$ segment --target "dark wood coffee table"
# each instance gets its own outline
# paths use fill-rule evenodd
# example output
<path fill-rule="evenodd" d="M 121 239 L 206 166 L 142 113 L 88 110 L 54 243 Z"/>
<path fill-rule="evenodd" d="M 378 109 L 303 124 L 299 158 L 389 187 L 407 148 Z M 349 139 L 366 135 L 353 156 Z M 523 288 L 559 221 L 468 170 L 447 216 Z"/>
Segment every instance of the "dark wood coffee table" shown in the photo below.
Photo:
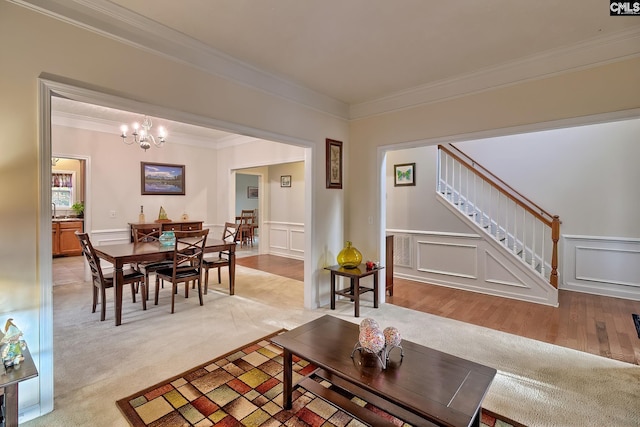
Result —
<path fill-rule="evenodd" d="M 359 336 L 359 325 L 341 320 L 332 316 L 327 315 L 271 339 L 270 340 L 284 349 L 284 409 L 291 409 L 293 388 L 299 385 L 320 397 L 333 403 L 368 424 L 379 426 L 392 425 L 371 411 L 360 407 L 343 396 L 319 384 L 309 376 L 293 385 L 292 356 L 296 355 L 319 367 L 314 374 L 413 425 L 420 426 L 479 426 L 482 401 L 496 373 L 495 369 L 413 343 L 403 340 L 404 358 L 400 357 L 399 350 L 392 351 L 392 357 L 386 369 L 357 352 L 352 359 L 351 354 Z"/>

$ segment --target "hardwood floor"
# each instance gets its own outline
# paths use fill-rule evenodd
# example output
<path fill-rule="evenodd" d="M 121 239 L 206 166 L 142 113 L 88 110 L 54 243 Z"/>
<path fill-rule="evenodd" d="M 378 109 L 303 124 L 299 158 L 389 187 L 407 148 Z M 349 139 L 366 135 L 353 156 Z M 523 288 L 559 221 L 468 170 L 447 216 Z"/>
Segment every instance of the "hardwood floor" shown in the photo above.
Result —
<path fill-rule="evenodd" d="M 239 258 L 241 257 L 236 258 L 236 264 L 282 276 L 295 280 L 304 281 L 304 265 L 303 261 L 272 255 L 258 255 Z"/>
<path fill-rule="evenodd" d="M 559 304 L 557 308 L 427 284 L 394 278 L 394 297 L 387 297 L 388 303 L 501 331 L 634 364 L 640 364 L 640 342 L 632 318 L 632 313 L 640 313 L 640 302 L 561 290 L 559 294 Z M 262 255 L 236 259 L 238 264 L 303 281 L 303 262 L 271 255 Z"/>

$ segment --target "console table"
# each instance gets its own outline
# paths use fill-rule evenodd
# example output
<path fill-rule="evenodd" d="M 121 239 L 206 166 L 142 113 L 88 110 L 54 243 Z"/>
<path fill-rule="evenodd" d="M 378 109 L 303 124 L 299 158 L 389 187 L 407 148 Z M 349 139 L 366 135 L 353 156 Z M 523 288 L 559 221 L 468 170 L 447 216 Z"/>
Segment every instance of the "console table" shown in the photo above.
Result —
<path fill-rule="evenodd" d="M 150 230 L 155 229 L 160 229 L 162 232 L 167 231 L 183 231 L 202 230 L 203 226 L 203 221 L 169 221 L 169 222 L 135 223 L 129 223 L 130 229 L 130 242 L 134 242 L 134 238 L 132 224 L 141 225 Z"/>
<path fill-rule="evenodd" d="M 37 377 L 38 373 L 28 348 L 23 351 L 24 360 L 18 365 L 7 368 L 5 373 L 0 376 L 0 386 L 3 390 L 4 395 L 0 396 L 2 403 L 0 406 L 1 411 L 0 418 L 0 426 L 5 427 L 18 427 L 18 383 L 25 380 Z M 0 369 L 3 367 L 0 364 Z"/>
<path fill-rule="evenodd" d="M 360 264 L 357 268 L 347 268 L 336 265 L 324 268 L 331 272 L 331 310 L 335 309 L 335 303 L 336 295 L 344 296 L 351 299 L 354 303 L 355 317 L 359 317 L 360 295 L 370 291 L 374 293 L 374 308 L 378 308 L 378 272 L 385 267 L 379 267 L 368 270 L 364 264 Z M 342 276 L 350 279 L 350 288 L 340 289 L 336 289 L 336 276 Z M 368 287 L 360 286 L 360 279 L 368 276 L 373 276 L 373 287 Z"/>

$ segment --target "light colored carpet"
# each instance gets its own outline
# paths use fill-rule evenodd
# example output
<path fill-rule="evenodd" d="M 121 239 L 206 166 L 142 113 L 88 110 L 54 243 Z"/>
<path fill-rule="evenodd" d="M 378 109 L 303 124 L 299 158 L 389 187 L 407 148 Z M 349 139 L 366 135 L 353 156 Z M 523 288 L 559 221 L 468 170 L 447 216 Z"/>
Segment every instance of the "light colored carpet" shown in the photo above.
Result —
<path fill-rule="evenodd" d="M 640 426 L 640 367 L 504 333 L 387 304 L 375 310 L 369 301 L 362 302 L 360 319 L 353 318 L 353 303 L 339 300 L 334 312 L 326 307 L 313 311 L 303 309 L 303 287 L 301 282 L 238 266 L 235 297 L 227 296 L 225 282 L 207 295 L 203 307 L 199 307 L 196 293 L 186 300 L 181 296 L 176 297 L 176 314 L 170 315 L 170 289 L 161 290 L 160 304 L 142 312 L 140 302 L 132 305 L 129 290 L 125 290 L 122 327 L 113 327 L 113 305 L 107 302 L 107 321 L 99 322 L 99 313 L 91 314 L 89 284 L 68 284 L 54 287 L 54 321 L 55 411 L 23 425 L 28 426 L 128 426 L 115 405 L 115 401 L 281 328 L 290 329 L 327 313 L 357 323 L 364 317 L 374 317 L 383 327 L 396 325 L 406 339 L 493 367 L 499 371 L 484 401 L 483 407 L 529 426 Z"/>

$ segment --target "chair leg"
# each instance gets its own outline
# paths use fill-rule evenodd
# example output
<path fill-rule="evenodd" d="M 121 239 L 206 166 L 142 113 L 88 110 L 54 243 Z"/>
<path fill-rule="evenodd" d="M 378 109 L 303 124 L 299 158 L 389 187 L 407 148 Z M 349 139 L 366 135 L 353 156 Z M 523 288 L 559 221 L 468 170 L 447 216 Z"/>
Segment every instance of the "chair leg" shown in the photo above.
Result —
<path fill-rule="evenodd" d="M 159 287 L 159 282 L 160 280 L 158 276 L 156 274 L 155 292 L 155 296 L 154 305 L 158 305 Z"/>
<path fill-rule="evenodd" d="M 133 281 L 130 285 L 132 296 L 132 302 L 135 303 L 136 301 L 136 297 L 135 297 L 137 290 L 136 292 L 137 285 L 139 282 L 134 283 Z"/>
<path fill-rule="evenodd" d="M 101 303 L 100 301 L 101 307 L 101 321 L 104 321 L 106 317 L 106 292 L 104 287 L 101 287 L 100 292 L 101 290 Z"/>
<path fill-rule="evenodd" d="M 140 283 L 140 287 L 142 288 L 141 292 L 142 304 L 143 310 L 146 310 L 147 308 L 148 288 L 147 280 L 143 279 Z"/>
<path fill-rule="evenodd" d="M 203 306 L 203 297 L 201 280 L 199 279 L 197 279 L 198 285 L 197 283 L 199 299 L 200 306 Z"/>
<path fill-rule="evenodd" d="M 98 293 L 98 289 L 94 284 L 93 289 L 92 308 L 92 313 L 95 313 L 97 305 Z"/>
<path fill-rule="evenodd" d="M 218 267 L 218 284 L 221 284 L 221 269 L 222 268 Z"/>
<path fill-rule="evenodd" d="M 205 268 L 204 288 L 204 294 L 206 295 L 208 292 L 208 284 L 209 272 L 209 268 Z"/>
<path fill-rule="evenodd" d="M 177 290 L 177 285 L 176 283 L 172 283 L 172 290 L 171 295 L 172 293 L 171 310 L 172 315 L 174 312 L 175 294 L 176 296 Z M 187 286 L 186 286 L 187 288 L 189 287 Z"/>

